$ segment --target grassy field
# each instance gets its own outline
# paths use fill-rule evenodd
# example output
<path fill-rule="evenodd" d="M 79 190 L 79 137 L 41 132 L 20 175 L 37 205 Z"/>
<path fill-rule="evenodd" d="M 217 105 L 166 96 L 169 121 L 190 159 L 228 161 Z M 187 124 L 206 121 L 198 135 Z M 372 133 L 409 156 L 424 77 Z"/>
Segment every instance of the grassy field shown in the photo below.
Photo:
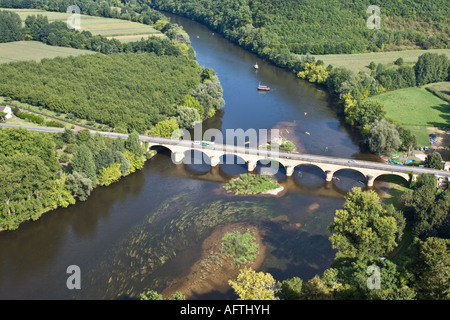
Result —
<path fill-rule="evenodd" d="M 407 129 L 411 130 L 412 133 L 416 135 L 418 146 L 430 146 L 429 135 L 432 131 L 431 127 L 438 128 L 446 128 L 450 127 L 450 105 L 445 101 L 439 98 L 424 88 L 413 87 L 392 91 L 368 98 L 379 101 L 384 104 L 387 116 Z"/>
<path fill-rule="evenodd" d="M 33 60 L 38 62 L 44 58 L 66 57 L 71 56 L 75 56 L 83 54 L 92 54 L 96 52 L 85 50 L 81 50 L 70 48 L 51 46 L 40 42 L 32 41 L 21 41 L 17 42 L 0 43 L 0 64 L 9 62 Z"/>
<path fill-rule="evenodd" d="M 315 59 L 324 61 L 326 67 L 330 64 L 335 67 L 343 66 L 350 70 L 352 70 L 355 74 L 360 71 L 369 71 L 368 65 L 372 62 L 393 65 L 394 61 L 400 57 L 402 57 L 405 64 L 410 64 L 415 63 L 420 55 L 427 52 L 442 54 L 446 54 L 450 59 L 450 49 L 433 49 L 429 50 L 407 50 L 403 51 L 381 52 L 374 53 L 354 54 L 324 55 L 314 55 Z"/>
<path fill-rule="evenodd" d="M 109 38 L 114 37 L 123 42 L 140 40 L 143 36 L 145 38 L 151 36 L 163 36 L 160 32 L 151 26 L 135 22 L 125 20 L 99 17 L 85 15 L 81 15 L 80 19 L 81 25 L 80 31 L 86 30 L 89 31 L 94 35 L 101 35 Z M 23 21 L 25 21 L 26 17 L 32 15 L 44 15 L 48 17 L 49 22 L 58 21 L 67 22 L 68 18 L 73 14 L 67 13 L 51 12 L 35 9 L 1 9 L 4 10 L 8 10 L 16 12 L 20 16 Z"/>
<path fill-rule="evenodd" d="M 433 93 L 440 98 L 450 103 L 450 82 L 439 82 L 441 83 L 435 83 L 424 86 L 426 87 L 424 88 Z"/>

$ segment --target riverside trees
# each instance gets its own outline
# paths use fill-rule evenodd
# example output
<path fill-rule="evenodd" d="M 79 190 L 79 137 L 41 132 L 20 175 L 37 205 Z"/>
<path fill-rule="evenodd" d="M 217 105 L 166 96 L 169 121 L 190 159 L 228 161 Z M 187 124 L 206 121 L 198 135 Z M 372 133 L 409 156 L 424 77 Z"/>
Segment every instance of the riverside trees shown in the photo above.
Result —
<path fill-rule="evenodd" d="M 77 200 L 83 201 L 87 199 L 93 189 L 97 184 L 106 186 L 142 167 L 144 163 L 143 150 L 140 141 L 136 144 L 135 135 L 131 135 L 128 140 L 106 138 L 99 135 L 91 136 L 88 130 L 80 131 L 76 135 L 68 130 L 61 134 L 51 135 L 47 133 L 34 132 L 24 129 L 2 128 L 0 132 L 0 149 L 2 153 L 0 157 L 0 228 L 11 230 L 17 229 L 21 222 L 32 219 L 36 220 L 46 211 L 61 207 L 66 207 L 72 204 Z M 60 151 L 56 151 L 57 145 L 63 148 L 70 164 L 62 166 L 58 161 Z"/>

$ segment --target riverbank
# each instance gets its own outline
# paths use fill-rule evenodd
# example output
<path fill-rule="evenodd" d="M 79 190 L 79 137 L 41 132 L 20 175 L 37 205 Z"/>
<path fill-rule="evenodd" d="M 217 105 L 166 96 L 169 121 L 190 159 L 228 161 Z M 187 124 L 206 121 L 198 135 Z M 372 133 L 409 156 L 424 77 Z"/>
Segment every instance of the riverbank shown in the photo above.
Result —
<path fill-rule="evenodd" d="M 224 295 L 231 289 L 227 280 L 235 279 L 239 273 L 240 268 L 236 266 L 232 258 L 221 255 L 222 239 L 225 234 L 238 231 L 243 233 L 248 230 L 254 235 L 258 248 L 258 253 L 255 259 L 246 266 L 256 270 L 261 266 L 265 258 L 265 252 L 266 248 L 262 240 L 265 232 L 255 225 L 242 222 L 244 223 L 232 223 L 218 226 L 202 243 L 202 255 L 193 265 L 186 276 L 180 277 L 169 281 L 161 294 L 165 297 L 170 296 L 177 291 L 181 292 L 187 300 L 191 300 L 199 298 L 203 295 L 214 292 Z"/>

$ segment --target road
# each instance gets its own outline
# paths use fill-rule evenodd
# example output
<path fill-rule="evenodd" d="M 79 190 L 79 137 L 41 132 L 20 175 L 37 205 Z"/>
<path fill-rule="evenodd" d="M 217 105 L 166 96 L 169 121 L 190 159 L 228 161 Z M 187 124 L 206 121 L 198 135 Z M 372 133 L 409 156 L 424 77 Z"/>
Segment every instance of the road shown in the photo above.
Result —
<path fill-rule="evenodd" d="M 140 135 L 140 139 L 147 142 L 164 145 L 176 145 L 190 148 L 194 150 L 211 149 L 239 155 L 239 153 L 244 154 L 250 154 L 262 156 L 272 159 L 288 159 L 316 163 L 322 163 L 346 166 L 350 168 L 363 168 L 403 173 L 412 173 L 417 175 L 427 173 L 442 177 L 450 178 L 450 171 L 418 167 L 389 164 L 378 162 L 367 161 L 315 155 L 281 152 L 276 152 L 246 147 L 242 147 L 231 145 L 216 144 L 207 146 L 195 145 L 189 140 L 177 140 L 168 138 L 154 137 L 144 135 Z M 65 130 L 61 128 L 38 127 L 26 126 L 26 127 L 15 125 L 0 124 L 0 127 L 12 127 L 17 128 L 21 127 L 29 130 L 53 133 L 61 133 Z M 128 135 L 119 133 L 95 131 L 90 130 L 92 135 L 98 133 L 106 137 L 116 138 L 120 137 L 126 139 Z"/>

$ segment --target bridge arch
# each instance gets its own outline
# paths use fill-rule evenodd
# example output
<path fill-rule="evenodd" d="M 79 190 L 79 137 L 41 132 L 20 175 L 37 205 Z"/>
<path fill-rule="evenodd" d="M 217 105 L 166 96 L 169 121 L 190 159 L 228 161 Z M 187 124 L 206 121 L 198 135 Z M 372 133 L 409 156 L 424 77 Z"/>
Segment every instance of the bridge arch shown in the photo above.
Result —
<path fill-rule="evenodd" d="M 219 157 L 215 158 L 219 161 L 221 171 L 230 176 L 236 176 L 240 174 L 249 172 L 254 170 L 248 162 L 243 157 L 229 153 L 224 153 Z"/>
<path fill-rule="evenodd" d="M 397 180 L 402 180 L 403 184 L 406 185 L 409 183 L 411 178 L 409 174 L 403 173 L 382 173 L 375 176 L 373 176 L 373 182 L 374 182 L 379 178 L 383 178 L 389 181 L 390 180 L 399 179 Z"/>
<path fill-rule="evenodd" d="M 315 188 L 323 185 L 327 179 L 327 173 L 320 166 L 313 164 L 306 163 L 302 163 L 295 166 L 293 176 L 296 182 L 302 186 L 313 187 Z"/>

